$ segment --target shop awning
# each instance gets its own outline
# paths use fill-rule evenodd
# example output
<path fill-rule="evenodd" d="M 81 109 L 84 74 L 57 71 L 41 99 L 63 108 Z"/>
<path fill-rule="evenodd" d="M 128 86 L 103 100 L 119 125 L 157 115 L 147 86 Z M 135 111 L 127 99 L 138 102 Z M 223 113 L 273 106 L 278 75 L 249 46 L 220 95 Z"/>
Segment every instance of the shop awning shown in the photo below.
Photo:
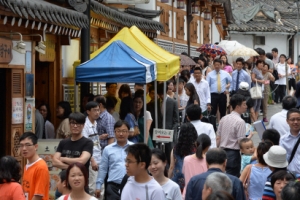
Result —
<path fill-rule="evenodd" d="M 148 83 L 154 81 L 156 78 L 156 63 L 153 61 L 147 59 L 137 53 L 121 41 L 118 40 L 113 42 L 105 49 L 98 54 L 90 60 L 76 67 L 75 80 L 78 82 L 108 82 L 137 83 Z"/>
<path fill-rule="evenodd" d="M 130 28 L 125 27 L 108 42 L 99 49 L 90 55 L 91 59 L 95 57 L 105 49 L 113 42 L 117 40 L 120 40 L 130 47 L 135 51 L 143 56 L 148 59 L 152 60 L 156 62 L 157 70 L 157 81 L 164 81 L 168 80 L 178 73 L 180 68 L 180 61 L 179 57 L 172 54 L 163 49 L 156 44 L 152 41 L 140 31 L 137 27 L 134 26 Z M 80 64 L 80 60 L 74 62 L 74 66 L 78 66 Z M 120 82 L 122 81 L 117 81 Z"/>

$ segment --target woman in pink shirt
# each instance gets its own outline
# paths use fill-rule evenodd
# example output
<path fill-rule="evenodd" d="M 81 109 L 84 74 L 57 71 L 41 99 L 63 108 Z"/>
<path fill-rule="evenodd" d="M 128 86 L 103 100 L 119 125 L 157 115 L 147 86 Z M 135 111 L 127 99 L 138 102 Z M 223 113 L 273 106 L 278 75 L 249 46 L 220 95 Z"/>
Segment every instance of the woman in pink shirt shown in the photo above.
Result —
<path fill-rule="evenodd" d="M 223 70 L 227 72 L 231 75 L 233 71 L 232 67 L 228 62 L 227 56 L 225 55 L 221 55 L 220 58 L 224 63 L 224 65 Z"/>
<path fill-rule="evenodd" d="M 183 199 L 185 198 L 186 186 L 187 186 L 190 179 L 194 176 L 202 173 L 207 171 L 207 166 L 206 162 L 205 155 L 211 145 L 211 141 L 209 136 L 207 134 L 203 133 L 202 134 L 198 136 L 196 143 L 197 149 L 195 154 L 188 156 L 187 155 L 184 159 L 182 171 L 183 175 L 184 173 L 185 181 L 185 186 L 183 192 Z"/>

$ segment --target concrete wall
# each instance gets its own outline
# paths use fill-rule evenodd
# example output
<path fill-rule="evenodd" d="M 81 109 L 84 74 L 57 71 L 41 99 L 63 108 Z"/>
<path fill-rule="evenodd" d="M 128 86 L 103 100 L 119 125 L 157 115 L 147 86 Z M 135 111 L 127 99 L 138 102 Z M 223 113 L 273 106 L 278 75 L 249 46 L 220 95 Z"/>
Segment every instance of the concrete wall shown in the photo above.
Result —
<path fill-rule="evenodd" d="M 211 43 L 213 44 L 217 42 L 220 42 L 220 35 L 216 26 L 214 20 L 212 20 L 212 30 L 211 39 Z"/>
<path fill-rule="evenodd" d="M 63 65 L 62 69 L 63 77 L 73 77 L 73 62 L 80 59 L 79 54 L 80 44 L 79 40 L 77 40 L 73 39 L 72 41 L 71 39 L 71 44 L 68 46 L 62 46 L 62 65 Z"/>

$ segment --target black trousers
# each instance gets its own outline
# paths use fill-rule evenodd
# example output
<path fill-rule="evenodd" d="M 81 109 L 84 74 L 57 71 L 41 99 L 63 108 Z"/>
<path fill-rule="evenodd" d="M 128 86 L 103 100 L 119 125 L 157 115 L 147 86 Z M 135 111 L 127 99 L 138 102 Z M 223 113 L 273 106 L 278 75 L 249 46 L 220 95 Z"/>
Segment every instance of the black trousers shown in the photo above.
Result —
<path fill-rule="evenodd" d="M 278 86 L 275 93 L 275 102 L 278 103 L 280 102 L 278 101 L 282 102 L 282 100 L 286 93 L 286 85 L 275 85 Z"/>
<path fill-rule="evenodd" d="M 227 148 L 223 149 L 226 151 L 227 156 L 226 173 L 230 174 L 239 178 L 240 177 L 241 163 L 241 159 L 240 150 L 226 149 Z"/>
<path fill-rule="evenodd" d="M 119 192 L 120 188 L 120 184 L 119 184 L 112 182 L 108 182 L 107 184 L 107 188 L 105 188 L 106 192 L 106 198 L 104 199 L 109 200 L 120 200 L 120 196 Z"/>
<path fill-rule="evenodd" d="M 220 118 L 221 118 L 226 115 L 226 112 L 227 98 L 226 94 L 222 93 L 211 93 L 211 105 L 212 109 L 211 110 L 211 114 L 212 116 L 216 116 L 217 110 L 219 106 Z M 212 125 L 214 126 L 215 132 L 216 130 L 216 124 L 215 119 L 213 123 L 212 121 Z"/>

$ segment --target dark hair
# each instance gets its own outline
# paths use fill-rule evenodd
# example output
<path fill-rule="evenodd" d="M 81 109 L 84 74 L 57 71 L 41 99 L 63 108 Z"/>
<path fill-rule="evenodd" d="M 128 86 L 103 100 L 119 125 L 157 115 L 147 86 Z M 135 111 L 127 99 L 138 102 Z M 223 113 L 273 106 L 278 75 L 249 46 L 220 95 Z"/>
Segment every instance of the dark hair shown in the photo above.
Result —
<path fill-rule="evenodd" d="M 167 158 L 165 153 L 160 149 L 156 148 L 155 148 L 151 150 L 152 156 L 154 156 L 158 158 L 160 160 L 165 163 L 167 162 Z M 167 177 L 168 177 L 168 175 L 167 168 L 165 168 L 164 172 L 164 176 Z"/>
<path fill-rule="evenodd" d="M 109 88 L 110 86 L 111 85 L 115 85 L 113 84 L 117 85 L 117 83 L 106 83 L 106 88 Z"/>
<path fill-rule="evenodd" d="M 264 67 L 266 64 L 269 70 L 270 68 L 269 64 L 265 62 Z"/>
<path fill-rule="evenodd" d="M 286 186 L 282 189 L 281 194 L 281 196 L 282 200 L 299 200 L 300 198 L 300 182 L 298 181 L 294 182 L 296 181 L 291 181 L 289 182 L 288 182 Z"/>
<path fill-rule="evenodd" d="M 268 140 L 267 140 L 263 142 L 260 142 L 256 150 L 257 152 L 257 157 L 258 163 L 265 165 L 267 165 L 263 157 L 264 154 L 267 153 L 272 145 L 272 142 Z"/>
<path fill-rule="evenodd" d="M 67 179 L 66 174 L 67 170 L 62 170 L 59 174 L 61 181 L 62 182 L 66 180 Z"/>
<path fill-rule="evenodd" d="M 193 104 L 189 106 L 186 109 L 186 113 L 190 121 L 199 120 L 200 120 L 201 114 L 202 116 L 202 111 L 200 106 L 198 105 Z"/>
<path fill-rule="evenodd" d="M 129 130 L 130 129 L 130 125 L 128 124 L 129 123 L 123 120 L 119 120 L 115 123 L 114 128 L 115 129 L 121 127 L 123 125 L 125 125 L 128 129 Z"/>
<path fill-rule="evenodd" d="M 234 200 L 234 199 L 231 194 L 230 194 L 226 192 L 221 190 L 222 191 L 216 191 L 211 193 L 205 200 Z"/>
<path fill-rule="evenodd" d="M 264 50 L 260 48 L 257 49 L 260 51 L 256 52 L 260 55 L 265 55 L 265 50 Z"/>
<path fill-rule="evenodd" d="M 273 57 L 272 53 L 268 53 L 267 52 L 266 57 L 271 60 L 273 59 Z"/>
<path fill-rule="evenodd" d="M 136 118 L 136 119 L 140 118 L 144 116 L 144 108 L 143 110 L 144 102 L 144 97 L 140 95 L 135 95 L 133 99 L 133 103 L 134 105 L 134 101 L 139 98 L 142 100 L 143 104 L 142 109 L 141 108 L 139 116 L 136 116 L 134 112 L 134 114 Z M 142 90 L 140 90 L 135 91 L 138 92 Z"/>
<path fill-rule="evenodd" d="M 149 93 L 155 90 L 154 86 L 152 85 L 151 85 L 148 90 L 149 92 Z M 179 80 L 180 82 L 180 79 Z"/>
<path fill-rule="evenodd" d="M 88 101 L 93 101 L 94 97 L 95 97 L 94 94 L 90 93 L 86 94 L 85 94 L 83 98 L 87 97 L 87 101 L 90 102 Z"/>
<path fill-rule="evenodd" d="M 187 77 L 185 76 L 187 76 L 189 80 L 190 78 L 190 72 L 188 70 L 184 70 L 182 71 L 181 72 L 181 76 Z"/>
<path fill-rule="evenodd" d="M 174 83 L 173 79 L 169 79 L 166 83 L 167 88 L 171 83 L 174 85 Z M 169 88 L 165 89 L 168 90 L 168 89 Z"/>
<path fill-rule="evenodd" d="M 64 119 L 65 119 L 69 117 L 70 113 L 72 113 L 71 107 L 69 102 L 65 101 L 62 101 L 58 102 L 57 106 L 58 106 L 64 109 L 64 112 L 62 117 L 59 118 Z"/>
<path fill-rule="evenodd" d="M 51 117 L 51 113 L 49 105 L 45 103 L 43 103 L 38 106 L 38 110 L 41 110 L 39 109 L 43 106 L 45 106 L 47 110 L 47 113 L 46 120 L 50 121 Z"/>
<path fill-rule="evenodd" d="M 195 67 L 194 69 L 194 73 L 196 70 L 200 71 L 201 75 L 202 73 L 202 71 L 200 67 Z"/>
<path fill-rule="evenodd" d="M 256 66 L 261 63 L 265 64 L 265 61 L 260 59 L 259 58 L 256 62 Z"/>
<path fill-rule="evenodd" d="M 115 108 L 115 107 L 117 103 L 118 102 L 116 97 L 112 96 L 108 96 L 107 98 L 106 96 L 106 108 L 107 110 L 111 110 L 111 109 Z"/>
<path fill-rule="evenodd" d="M 73 112 L 75 113 L 71 113 L 69 116 L 69 122 L 71 123 L 72 121 L 80 124 L 85 124 L 86 117 L 85 116 L 85 115 L 79 112 Z"/>
<path fill-rule="evenodd" d="M 120 107 L 120 119 L 123 120 L 124 120 L 127 114 L 129 113 L 133 113 L 133 102 L 132 98 L 128 96 L 129 97 L 124 97 L 121 102 Z"/>
<path fill-rule="evenodd" d="M 81 163 L 77 162 L 75 163 L 74 163 L 70 165 L 69 166 L 66 171 L 66 187 L 70 190 L 72 189 L 69 183 L 69 177 L 71 169 L 75 167 L 78 167 L 82 173 L 84 177 L 85 183 L 84 185 L 86 189 L 88 186 L 88 182 L 89 184 L 88 177 L 88 171 L 86 167 Z"/>
<path fill-rule="evenodd" d="M 179 82 L 187 83 L 188 81 L 186 77 L 181 75 L 179 78 Z"/>
<path fill-rule="evenodd" d="M 163 83 L 159 83 L 157 86 L 157 94 L 159 95 L 163 95 L 165 93 L 164 88 L 164 84 Z"/>
<path fill-rule="evenodd" d="M 195 88 L 195 86 L 191 83 L 187 83 L 184 87 L 188 89 L 190 93 L 189 97 L 188 104 L 194 104 L 194 100 L 198 100 L 197 101 L 199 105 L 198 106 L 200 105 L 200 100 Z"/>
<path fill-rule="evenodd" d="M 204 66 L 201 66 L 204 68 L 208 66 L 207 61 L 204 57 L 199 57 L 199 61 L 200 59 L 203 63 L 204 61 Z"/>
<path fill-rule="evenodd" d="M 237 62 L 241 62 L 243 65 L 245 63 L 244 58 L 240 57 L 239 56 L 236 60 L 236 64 Z"/>
<path fill-rule="evenodd" d="M 215 59 L 213 62 L 213 64 L 217 63 L 217 62 L 221 64 L 222 64 L 222 60 L 220 59 Z"/>
<path fill-rule="evenodd" d="M 265 141 L 269 140 L 270 141 L 274 144 L 272 145 L 279 145 L 280 135 L 278 131 L 274 129 L 267 129 L 263 132 L 262 139 Z"/>
<path fill-rule="evenodd" d="M 222 164 L 226 161 L 227 157 L 227 155 L 225 151 L 223 149 L 219 148 L 211 148 L 211 150 L 210 148 L 206 154 L 206 161 L 208 165 L 217 164 Z"/>
<path fill-rule="evenodd" d="M 85 109 L 90 111 L 93 107 L 94 108 L 99 107 L 99 103 L 98 105 L 95 101 L 90 101 L 86 104 Z"/>
<path fill-rule="evenodd" d="M 286 110 L 289 110 L 296 107 L 297 103 L 297 99 L 295 97 L 288 95 L 284 97 L 282 101 L 282 108 Z"/>
<path fill-rule="evenodd" d="M 27 138 L 31 140 L 34 145 L 37 144 L 38 140 L 38 137 L 32 132 L 24 132 L 20 137 L 19 142 L 20 142 L 25 139 Z"/>
<path fill-rule="evenodd" d="M 118 95 L 121 100 L 122 98 L 122 93 L 130 94 L 129 95 L 129 97 L 132 97 L 130 86 L 128 84 L 124 84 L 119 88 Z"/>
<path fill-rule="evenodd" d="M 21 177 L 21 168 L 20 164 L 14 157 L 10 156 L 5 156 L 0 159 L 0 183 L 2 183 L 7 182 L 5 183 L 14 182 L 19 182 L 19 181 Z"/>
<path fill-rule="evenodd" d="M 95 100 L 95 102 L 99 103 L 97 104 L 102 104 L 103 107 L 106 108 L 106 96 L 105 98 L 102 94 L 101 96 L 98 96 Z"/>
<path fill-rule="evenodd" d="M 242 145 L 245 143 L 250 142 L 248 141 L 253 141 L 249 138 L 242 138 L 239 143 L 240 149 L 242 149 Z"/>
<path fill-rule="evenodd" d="M 299 110 L 296 108 L 290 108 L 292 109 L 288 110 L 287 115 L 287 119 L 289 119 L 289 118 L 292 113 L 296 113 L 300 114 L 300 110 Z"/>
<path fill-rule="evenodd" d="M 272 175 L 271 180 L 271 185 L 273 189 L 274 187 L 274 185 L 277 180 L 283 180 L 290 181 L 295 179 L 295 176 L 293 174 L 286 170 L 280 170 L 278 171 Z"/>
<path fill-rule="evenodd" d="M 228 63 L 228 59 L 226 55 L 222 55 L 221 54 L 220 59 L 223 57 L 227 58 L 226 59 L 225 65 L 227 65 L 231 66 L 232 65 Z"/>
<path fill-rule="evenodd" d="M 287 62 L 290 58 L 291 60 L 291 64 L 293 64 L 293 60 L 291 56 L 290 55 L 287 59 Z"/>
<path fill-rule="evenodd" d="M 128 155 L 129 153 L 134 156 L 137 161 L 137 163 L 144 162 L 145 162 L 145 170 L 147 170 L 150 164 L 151 160 L 151 151 L 149 147 L 146 144 L 142 143 L 135 143 L 137 144 L 129 145 L 126 149 L 125 151 Z"/>
<path fill-rule="evenodd" d="M 196 153 L 196 157 L 199 159 L 203 159 L 202 153 L 203 155 L 203 150 L 207 149 L 206 148 L 211 146 L 211 140 L 209 136 L 207 135 L 205 134 L 207 133 L 203 133 L 199 135 L 196 142 L 196 146 L 197 148 Z"/>
<path fill-rule="evenodd" d="M 183 157 L 191 154 L 194 153 L 195 146 L 195 142 L 197 138 L 197 132 L 193 124 L 189 123 L 182 124 L 180 128 L 179 139 L 178 137 L 178 142 L 175 147 L 175 153 L 181 157 Z"/>
<path fill-rule="evenodd" d="M 246 98 L 242 95 L 238 94 L 234 94 L 230 99 L 230 106 L 231 104 L 233 111 L 236 107 L 237 106 L 241 106 L 244 101 L 246 101 Z"/>
<path fill-rule="evenodd" d="M 273 51 L 277 53 L 278 53 L 278 49 L 276 48 L 274 48 L 270 51 L 274 52 Z"/>
<path fill-rule="evenodd" d="M 144 95 L 144 90 L 143 89 L 139 89 L 135 91 L 133 99 L 136 97 L 142 97 L 143 99 Z"/>
<path fill-rule="evenodd" d="M 284 57 L 286 60 L 287 58 L 285 54 L 280 54 L 279 58 L 282 57 Z"/>

